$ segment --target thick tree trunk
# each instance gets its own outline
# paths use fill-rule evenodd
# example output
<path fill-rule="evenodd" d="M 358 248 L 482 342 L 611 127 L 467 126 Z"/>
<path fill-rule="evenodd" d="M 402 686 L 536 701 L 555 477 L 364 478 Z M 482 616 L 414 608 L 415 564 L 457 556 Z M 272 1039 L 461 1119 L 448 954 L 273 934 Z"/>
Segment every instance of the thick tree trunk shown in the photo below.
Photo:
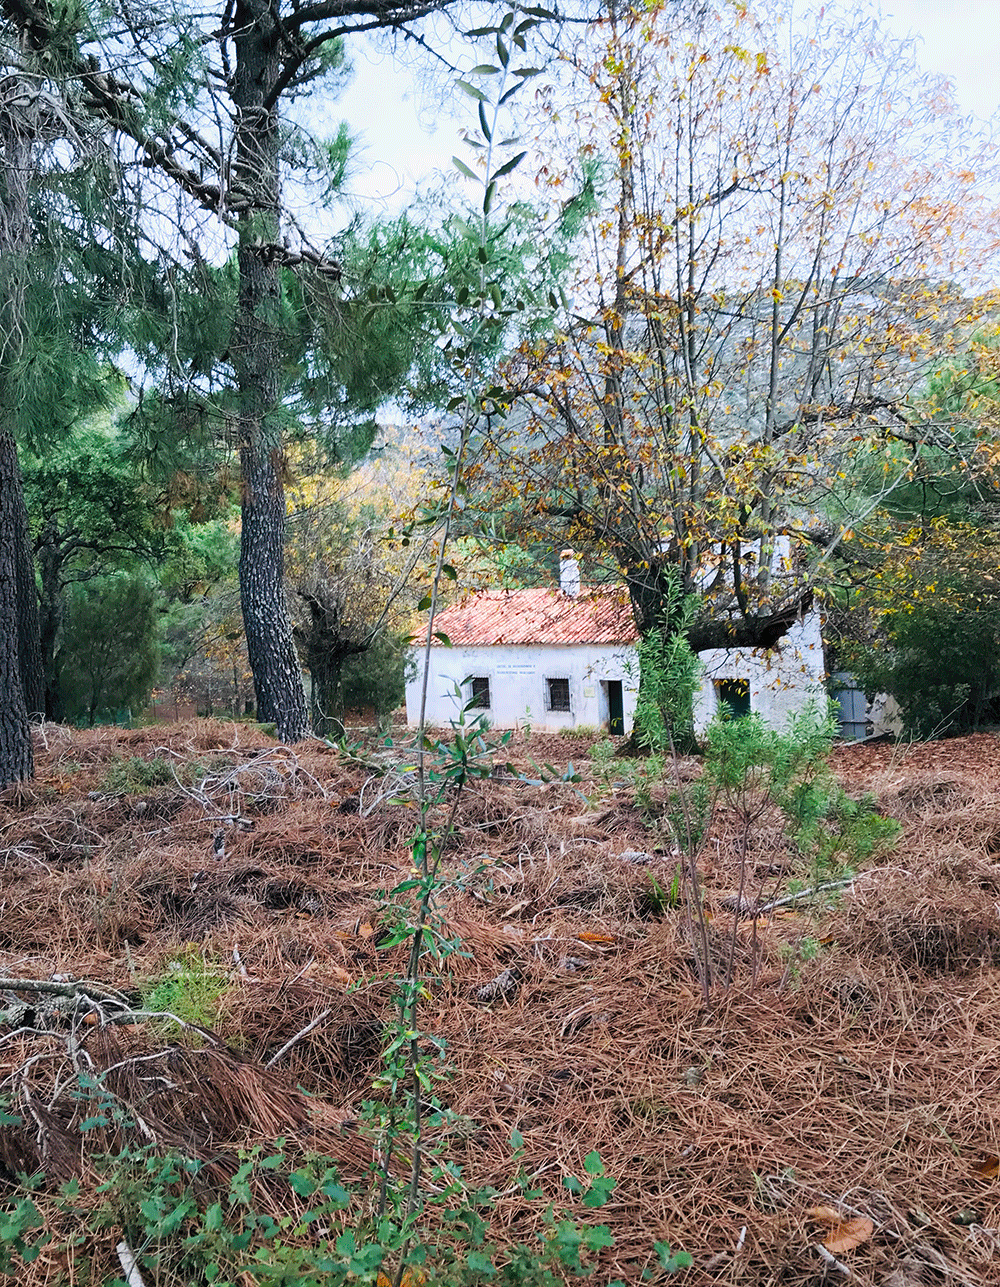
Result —
<path fill-rule="evenodd" d="M 347 659 L 367 651 L 368 642 L 358 642 L 345 638 L 341 632 L 341 616 L 335 595 L 325 602 L 320 595 L 300 588 L 297 592 L 310 610 L 309 626 L 295 633 L 303 648 L 312 683 L 311 704 L 312 729 L 318 736 L 329 737 L 343 732 L 344 706 L 342 684 L 343 666 Z"/>
<path fill-rule="evenodd" d="M 281 279 L 278 265 L 261 253 L 261 247 L 279 242 L 280 185 L 278 115 L 263 106 L 280 73 L 278 0 L 248 0 L 237 4 L 235 16 L 237 58 L 232 95 L 237 111 L 237 181 L 254 196 L 254 206 L 240 217 L 239 292 L 233 347 L 240 406 L 238 433 L 242 475 L 242 526 L 239 568 L 243 617 L 260 721 L 274 722 L 281 740 L 297 741 L 308 732 L 306 701 L 284 589 L 284 542 L 286 510 L 283 479 L 284 455 L 279 418 L 281 355 Z"/>
<path fill-rule="evenodd" d="M 7 429 L 0 429 L 0 787 L 31 778 L 34 770 L 31 738 L 20 660 L 22 635 L 19 609 L 24 590 L 17 544 L 25 533 L 23 515 L 24 507 L 16 447 L 12 433 Z"/>
<path fill-rule="evenodd" d="M 712 616 L 710 611 L 695 620 L 688 632 L 688 641 L 695 652 L 716 648 L 773 649 L 798 619 L 812 607 L 814 595 L 811 589 L 795 592 L 791 598 L 766 610 L 735 620 Z"/>
<path fill-rule="evenodd" d="M 31 237 L 27 188 L 32 169 L 30 113 L 22 121 L 13 110 L 5 110 L 0 125 L 0 319 L 2 323 L 2 370 L 0 374 L 0 642 L 0 786 L 32 777 L 34 768 L 28 716 L 42 713 L 44 703 L 41 672 L 38 607 L 29 529 L 13 427 L 15 396 L 8 375 L 22 353 L 25 330 L 23 299 Z"/>

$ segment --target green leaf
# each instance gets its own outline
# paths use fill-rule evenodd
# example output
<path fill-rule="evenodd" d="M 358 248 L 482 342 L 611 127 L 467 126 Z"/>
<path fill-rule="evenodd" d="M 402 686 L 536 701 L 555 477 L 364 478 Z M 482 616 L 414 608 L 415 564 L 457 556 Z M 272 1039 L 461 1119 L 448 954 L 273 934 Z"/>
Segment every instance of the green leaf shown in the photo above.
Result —
<path fill-rule="evenodd" d="M 377 950 L 382 951 L 390 949 L 408 940 L 412 937 L 413 933 L 407 926 L 390 935 L 388 939 L 380 941 L 377 945 Z"/>
<path fill-rule="evenodd" d="M 316 1189 L 316 1184 L 314 1180 L 307 1172 L 299 1171 L 294 1171 L 288 1176 L 290 1186 L 297 1195 L 303 1197 L 307 1197 L 312 1196 Z"/>
<path fill-rule="evenodd" d="M 491 181 L 487 187 L 483 203 L 483 207 L 484 215 L 489 215 L 492 204 L 496 191 L 496 185 L 495 181 Z"/>
<path fill-rule="evenodd" d="M 583 1205 L 590 1209 L 598 1209 L 604 1206 L 610 1198 L 613 1191 L 616 1186 L 616 1181 L 608 1178 L 602 1178 L 596 1182 L 583 1198 Z"/>
<path fill-rule="evenodd" d="M 204 1216 L 204 1227 L 206 1231 L 214 1232 L 220 1230 L 223 1226 L 223 1211 L 220 1203 L 216 1202 L 207 1209 Z"/>
<path fill-rule="evenodd" d="M 423 611 L 427 610 L 431 607 L 432 599 L 430 595 L 425 595 L 420 601 L 417 606 L 417 611 Z"/>
<path fill-rule="evenodd" d="M 456 569 L 451 565 L 447 564 L 443 564 L 441 569 L 443 574 L 449 579 L 457 582 L 458 576 Z"/>
<path fill-rule="evenodd" d="M 584 1169 L 588 1175 L 597 1176 L 602 1176 L 604 1173 L 603 1163 L 599 1152 L 595 1150 L 589 1153 L 584 1161 Z"/>
<path fill-rule="evenodd" d="M 470 96 L 479 101 L 487 102 L 487 96 L 477 87 L 462 79 L 458 79 L 456 82 L 459 87 Z"/>
<path fill-rule="evenodd" d="M 453 646 L 449 636 L 444 631 L 435 631 L 433 635 L 443 646 L 450 648 Z"/>
<path fill-rule="evenodd" d="M 344 1209 L 350 1204 L 351 1196 L 347 1189 L 337 1181 L 332 1180 L 322 1185 L 322 1191 L 335 1209 Z"/>
<path fill-rule="evenodd" d="M 467 1252 L 466 1261 L 469 1268 L 472 1271 L 492 1276 L 498 1272 L 489 1257 L 480 1252 L 474 1251 Z"/>
<path fill-rule="evenodd" d="M 498 56 L 503 67 L 508 67 L 510 56 L 508 47 L 503 40 L 500 34 L 498 34 L 496 40 Z"/>
<path fill-rule="evenodd" d="M 470 74 L 477 74 L 488 75 L 497 74 L 501 68 L 491 64 L 481 64 L 472 68 Z"/>
<path fill-rule="evenodd" d="M 496 170 L 491 177 L 495 180 L 510 173 L 517 167 L 527 154 L 526 151 L 522 151 Z"/>
<path fill-rule="evenodd" d="M 452 161 L 456 168 L 465 176 L 474 180 L 478 177 L 458 156 L 453 156 Z"/>
<path fill-rule="evenodd" d="M 689 1253 L 681 1251 L 672 1254 L 669 1243 L 655 1240 L 653 1247 L 659 1259 L 660 1267 L 670 1272 L 680 1269 L 690 1267 L 693 1263 L 693 1259 Z"/>
<path fill-rule="evenodd" d="M 492 131 L 490 130 L 486 115 L 484 104 L 481 101 L 478 105 L 478 111 L 480 126 L 486 141 L 492 141 Z"/>

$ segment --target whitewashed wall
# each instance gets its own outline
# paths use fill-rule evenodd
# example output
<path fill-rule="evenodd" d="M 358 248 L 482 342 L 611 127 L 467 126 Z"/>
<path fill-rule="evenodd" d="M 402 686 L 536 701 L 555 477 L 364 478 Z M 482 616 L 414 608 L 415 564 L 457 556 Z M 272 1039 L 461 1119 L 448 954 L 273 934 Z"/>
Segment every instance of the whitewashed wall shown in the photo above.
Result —
<path fill-rule="evenodd" d="M 696 733 L 700 736 L 719 710 L 719 699 L 715 684 L 725 680 L 746 680 L 749 685 L 751 711 L 760 715 L 769 727 L 782 729 L 791 714 L 799 712 L 809 701 L 815 701 L 822 711 L 827 699 L 824 683 L 825 666 L 821 632 L 821 614 L 814 609 L 804 615 L 803 621 L 794 623 L 775 648 L 769 650 L 713 649 L 698 654 L 706 670 L 695 699 L 694 718 Z"/>
<path fill-rule="evenodd" d="M 529 726 L 543 732 L 583 726 L 601 728 L 608 720 L 607 692 L 600 681 L 621 680 L 625 732 L 631 732 L 638 688 L 638 658 L 634 646 L 583 644 L 574 646 L 534 645 L 431 648 L 427 717 L 430 725 L 447 726 L 471 697 L 470 676 L 483 676 L 490 680 L 491 705 L 487 713 L 491 726 L 502 729 Z M 413 650 L 416 673 L 406 686 L 407 721 L 411 726 L 419 722 L 424 651 Z M 571 711 L 565 712 L 546 710 L 547 678 L 569 679 Z"/>

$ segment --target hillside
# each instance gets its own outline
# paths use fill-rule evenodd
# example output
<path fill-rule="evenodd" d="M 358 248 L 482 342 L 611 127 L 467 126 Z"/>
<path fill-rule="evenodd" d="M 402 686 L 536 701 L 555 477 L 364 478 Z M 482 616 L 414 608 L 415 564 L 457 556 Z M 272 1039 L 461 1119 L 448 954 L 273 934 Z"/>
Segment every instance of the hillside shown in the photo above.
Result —
<path fill-rule="evenodd" d="M 438 1161 L 459 1167 L 466 1188 L 493 1187 L 488 1236 L 501 1263 L 515 1242 L 536 1244 L 550 1200 L 584 1225 L 607 1225 L 614 1244 L 585 1254 L 595 1284 L 658 1278 L 653 1242 L 666 1241 L 694 1257 L 673 1281 L 693 1286 L 854 1282 L 883 1287 L 1000 1282 L 1000 744 L 992 735 L 894 749 L 892 746 L 837 747 L 833 765 L 845 788 L 872 794 L 904 830 L 894 850 L 876 859 L 825 903 L 813 898 L 753 913 L 786 894 L 797 870 L 778 823 L 768 818 L 752 833 L 741 918 L 734 918 L 740 849 L 732 817 L 721 811 L 701 865 L 717 986 L 705 1011 L 683 909 L 673 894 L 677 859 L 645 822 L 616 763 L 590 758 L 587 740 L 537 737 L 512 743 L 498 757 L 496 775 L 467 787 L 434 912 L 446 954 L 427 968 L 420 1014 L 434 1090 L 449 1113 L 427 1120 Z M 397 1030 L 398 979 L 408 953 L 387 943 L 393 919 L 386 893 L 410 876 L 416 814 L 404 795 L 411 776 L 403 752 L 371 747 L 352 757 L 317 742 L 279 747 L 255 726 L 205 721 L 127 731 L 46 726 L 37 734 L 38 779 L 1 797 L 0 1046 L 7 1123 L 0 1128 L 5 1239 L 11 1249 L 24 1199 L 17 1174 L 45 1173 L 31 1196 L 51 1238 L 15 1280 L 34 1286 L 110 1283 L 125 1274 L 118 1246 L 138 1256 L 133 1282 L 172 1286 L 213 1281 L 200 1260 L 214 1218 L 232 1222 L 243 1209 L 225 1199 L 240 1172 L 260 1213 L 306 1211 L 287 1168 L 307 1166 L 309 1152 L 334 1158 L 344 1187 L 343 1227 L 371 1230 L 376 1120 L 387 1095 L 382 1051 Z M 313 1247 L 337 1237 L 333 1221 L 265 1236 L 259 1223 L 242 1263 L 214 1280 L 253 1283 L 314 1282 L 291 1259 L 277 1269 L 277 1245 Z M 525 782 L 503 767 L 573 762 L 579 782 Z M 157 1171 L 158 1210 L 150 1206 L 154 1157 L 178 1153 L 203 1162 L 195 1179 Z M 601 1207 L 585 1198 L 595 1176 L 594 1150 L 615 1186 Z M 405 1183 L 408 1165 L 400 1145 L 389 1170 Z M 445 1228 L 449 1198 L 427 1220 L 432 1231 Z M 576 1198 L 563 1179 L 591 1175 Z M 441 1039 L 445 1058 L 435 1064 L 429 1038 Z M 522 1193 L 519 1167 L 542 1196 Z M 170 1011 L 186 1028 L 146 1012 Z"/>

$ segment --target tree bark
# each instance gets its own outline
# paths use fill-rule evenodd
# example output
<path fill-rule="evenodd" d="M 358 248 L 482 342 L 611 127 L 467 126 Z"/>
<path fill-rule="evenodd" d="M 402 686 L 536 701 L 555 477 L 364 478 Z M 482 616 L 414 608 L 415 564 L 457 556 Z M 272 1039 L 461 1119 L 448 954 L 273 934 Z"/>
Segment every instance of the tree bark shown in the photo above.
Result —
<path fill-rule="evenodd" d="M 2 322 L 2 356 L 0 360 L 0 786 L 32 777 L 34 768 L 28 715 L 42 713 L 44 705 L 38 611 L 33 559 L 14 431 L 15 394 L 9 377 L 23 350 L 25 327 L 23 299 L 31 237 L 28 201 L 28 181 L 33 167 L 29 112 L 22 121 L 8 108 L 0 122 L 0 318 Z"/>
<path fill-rule="evenodd" d="M 0 429 L 0 788 L 31 778 L 34 772 L 32 744 L 21 667 L 22 636 L 20 614 L 23 586 L 18 545 L 24 531 L 23 516 L 24 506 L 15 440 L 9 429 Z"/>
<path fill-rule="evenodd" d="M 15 458 L 17 477 L 16 493 L 13 500 L 17 530 L 14 534 L 15 564 L 15 606 L 18 630 L 18 662 L 26 710 L 30 719 L 40 719 L 46 714 L 46 699 L 40 635 L 40 616 L 32 545 L 20 471 Z"/>
<path fill-rule="evenodd" d="M 239 569 L 242 613 L 260 720 L 274 723 L 280 740 L 295 742 L 309 731 L 306 701 L 284 589 L 284 542 L 286 511 L 283 477 L 284 456 L 279 418 L 281 355 L 281 267 L 261 249 L 279 242 L 280 177 L 278 112 L 264 106 L 281 73 L 279 41 L 279 0 L 246 0 L 235 7 L 237 57 L 232 94 L 237 113 L 237 181 L 254 196 L 253 207 L 239 216 L 239 293 L 232 348 L 239 395 L 238 437 L 242 472 L 242 524 Z"/>

